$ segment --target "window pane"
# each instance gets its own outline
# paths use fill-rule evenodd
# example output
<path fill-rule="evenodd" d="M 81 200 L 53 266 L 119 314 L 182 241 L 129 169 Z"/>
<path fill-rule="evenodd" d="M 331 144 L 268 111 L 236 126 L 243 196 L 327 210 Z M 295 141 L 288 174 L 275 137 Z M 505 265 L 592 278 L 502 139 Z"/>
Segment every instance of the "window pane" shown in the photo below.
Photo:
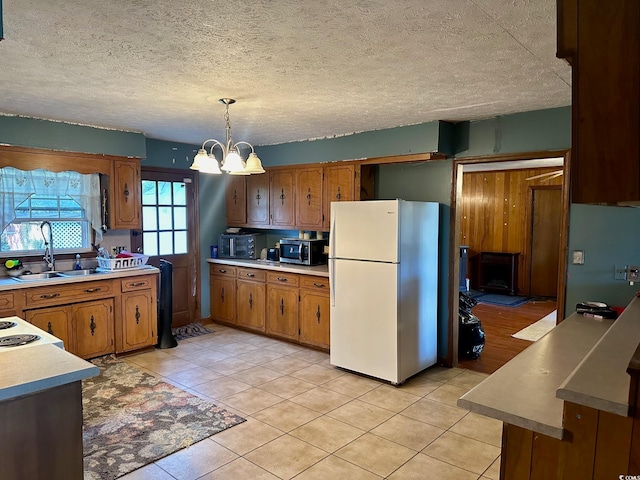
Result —
<path fill-rule="evenodd" d="M 161 255 L 169 255 L 173 253 L 173 232 L 161 232 L 159 235 L 160 244 L 159 253 Z"/>
<path fill-rule="evenodd" d="M 174 231 L 175 244 L 174 253 L 177 254 L 182 254 L 187 253 L 187 231 Z"/>
<path fill-rule="evenodd" d="M 174 229 L 182 229 L 187 230 L 187 221 L 186 216 L 187 212 L 186 207 L 174 207 Z"/>
<path fill-rule="evenodd" d="M 185 184 L 181 182 L 173 182 L 173 205 L 186 205 L 186 191 Z"/>
<path fill-rule="evenodd" d="M 172 215 L 172 207 L 159 207 L 159 230 L 170 230 L 173 228 Z"/>
<path fill-rule="evenodd" d="M 157 232 L 143 232 L 143 252 L 145 255 L 154 256 L 158 254 L 158 237 Z"/>
<path fill-rule="evenodd" d="M 159 181 L 158 184 L 158 205 L 171 205 L 172 201 L 172 195 L 171 182 L 167 182 Z"/>
<path fill-rule="evenodd" d="M 157 207 L 145 206 L 144 205 L 142 214 L 143 216 L 143 230 L 145 231 L 154 230 L 158 230 L 157 223 Z"/>
<path fill-rule="evenodd" d="M 156 202 L 156 181 L 142 180 L 142 205 L 154 205 Z"/>

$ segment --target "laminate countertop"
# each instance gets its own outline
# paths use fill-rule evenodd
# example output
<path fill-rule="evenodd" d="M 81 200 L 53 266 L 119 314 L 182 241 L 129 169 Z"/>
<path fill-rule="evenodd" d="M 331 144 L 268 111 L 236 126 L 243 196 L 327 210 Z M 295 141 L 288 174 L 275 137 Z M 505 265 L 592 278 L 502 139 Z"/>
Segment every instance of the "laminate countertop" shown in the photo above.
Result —
<path fill-rule="evenodd" d="M 207 261 L 212 264 L 218 264 L 254 268 L 291 273 L 327 277 L 328 279 L 328 265 L 306 266 L 286 263 L 256 260 L 223 259 L 219 258 L 216 259 L 210 258 Z"/>
<path fill-rule="evenodd" d="M 63 349 L 53 344 L 44 344 L 11 351 L 3 351 L 0 355 L 2 366 L 0 370 L 0 401 L 6 400 L 56 387 L 98 375 L 100 371 L 98 367 L 67 352 Z"/>
<path fill-rule="evenodd" d="M 521 353 L 459 399 L 458 405 L 480 414 L 517 426 L 559 439 L 563 439 L 563 411 L 564 401 L 556 395 L 557 391 L 572 374 L 607 333 L 614 322 L 610 320 L 585 317 L 580 314 L 574 313 Z M 633 352 L 626 358 L 628 363 Z"/>

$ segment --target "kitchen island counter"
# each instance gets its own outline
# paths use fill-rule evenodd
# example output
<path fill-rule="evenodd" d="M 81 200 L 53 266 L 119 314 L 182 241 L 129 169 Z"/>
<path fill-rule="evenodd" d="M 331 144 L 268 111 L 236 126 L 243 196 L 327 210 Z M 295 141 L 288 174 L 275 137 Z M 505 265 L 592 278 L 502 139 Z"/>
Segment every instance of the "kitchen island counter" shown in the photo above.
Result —
<path fill-rule="evenodd" d="M 252 268 L 276 271 L 314 276 L 329 277 L 327 265 L 308 266 L 269 261 L 257 260 L 250 260 L 213 258 L 209 258 L 207 261 L 212 264 L 218 264 L 243 267 L 248 267 Z"/>
<path fill-rule="evenodd" d="M 563 399 L 556 397 L 556 392 L 605 334 L 613 324 L 612 320 L 590 318 L 574 313 L 554 328 L 548 333 L 459 399 L 458 405 L 477 413 L 497 419 L 509 424 L 559 439 L 563 439 Z"/>

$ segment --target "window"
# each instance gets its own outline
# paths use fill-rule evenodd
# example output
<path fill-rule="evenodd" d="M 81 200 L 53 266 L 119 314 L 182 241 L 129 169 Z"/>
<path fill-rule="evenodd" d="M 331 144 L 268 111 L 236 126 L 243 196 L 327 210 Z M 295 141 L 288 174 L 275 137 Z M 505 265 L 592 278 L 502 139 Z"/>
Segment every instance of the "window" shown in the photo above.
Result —
<path fill-rule="evenodd" d="M 42 222 L 46 220 L 52 224 L 53 245 L 54 251 L 70 253 L 90 250 L 92 241 L 97 245 L 102 240 L 100 198 L 100 180 L 97 174 L 86 175 L 75 172 L 52 172 L 42 169 L 23 171 L 10 167 L 0 168 L 0 256 L 39 254 L 44 250 L 44 239 L 41 229 Z"/>
<path fill-rule="evenodd" d="M 187 204 L 185 184 L 181 182 L 142 180 L 143 251 L 147 255 L 153 256 L 162 255 L 183 254 L 187 253 L 188 247 L 187 224 Z"/>
<path fill-rule="evenodd" d="M 43 251 L 45 247 L 44 240 L 40 226 L 43 221 L 48 220 L 52 224 L 55 251 L 67 253 L 91 249 L 90 226 L 82 208 L 75 200 L 67 196 L 48 196 L 34 194 L 15 208 L 15 218 L 2 232 L 0 236 L 0 253 L 27 254 Z"/>

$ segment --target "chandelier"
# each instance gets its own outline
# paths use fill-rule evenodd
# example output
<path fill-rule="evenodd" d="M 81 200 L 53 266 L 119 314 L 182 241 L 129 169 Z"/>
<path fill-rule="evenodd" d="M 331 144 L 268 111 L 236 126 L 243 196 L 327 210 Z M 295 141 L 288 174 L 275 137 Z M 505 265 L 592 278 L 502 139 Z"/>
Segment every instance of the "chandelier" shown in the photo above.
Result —
<path fill-rule="evenodd" d="M 232 175 L 245 175 L 265 173 L 260 160 L 254 150 L 253 146 L 247 142 L 242 141 L 238 142 L 233 142 L 231 135 L 231 127 L 229 113 L 229 105 L 235 103 L 235 100 L 230 98 L 223 98 L 218 101 L 225 105 L 226 141 L 224 144 L 215 139 L 207 139 L 197 153 L 190 168 L 204 173 L 215 174 L 220 174 L 224 171 Z M 240 145 L 246 145 L 252 150 L 245 162 L 240 155 Z M 214 147 L 219 147 L 222 154 L 220 163 L 214 153 Z M 212 142 L 208 154 L 205 147 L 209 142 Z"/>

